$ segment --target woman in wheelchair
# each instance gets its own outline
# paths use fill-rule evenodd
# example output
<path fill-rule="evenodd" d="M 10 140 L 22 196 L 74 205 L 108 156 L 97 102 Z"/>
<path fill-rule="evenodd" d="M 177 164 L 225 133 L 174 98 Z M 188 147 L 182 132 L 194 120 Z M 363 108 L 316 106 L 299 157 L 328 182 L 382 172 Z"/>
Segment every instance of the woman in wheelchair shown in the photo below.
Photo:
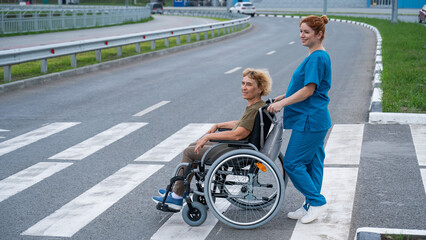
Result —
<path fill-rule="evenodd" d="M 184 150 L 181 162 L 190 164 L 192 168 L 195 168 L 194 163 L 196 161 L 200 161 L 205 153 L 215 144 L 214 140 L 241 140 L 249 138 L 252 131 L 256 116 L 260 108 L 266 105 L 264 101 L 260 98 L 266 96 L 270 93 L 272 85 L 272 80 L 267 70 L 254 69 L 248 68 L 243 71 L 243 78 L 241 84 L 242 97 L 247 100 L 247 104 L 245 111 L 240 120 L 218 123 L 213 126 L 207 133 L 196 142 L 191 144 Z M 173 187 L 169 194 L 165 196 L 167 189 L 159 189 L 158 193 L 162 196 L 154 196 L 153 200 L 158 203 L 162 203 L 165 197 L 167 199 L 163 202 L 171 209 L 178 211 L 182 208 L 184 198 L 186 197 L 185 192 L 186 188 L 183 180 L 174 181 Z M 187 168 L 188 167 L 183 167 L 178 170 L 177 176 L 183 176 Z M 232 129 L 229 131 L 217 131 L 220 129 Z M 192 175 L 188 177 L 188 182 L 192 180 Z M 219 149 L 220 153 L 224 153 L 223 149 Z M 230 151 L 234 148 L 230 148 L 226 151 Z"/>

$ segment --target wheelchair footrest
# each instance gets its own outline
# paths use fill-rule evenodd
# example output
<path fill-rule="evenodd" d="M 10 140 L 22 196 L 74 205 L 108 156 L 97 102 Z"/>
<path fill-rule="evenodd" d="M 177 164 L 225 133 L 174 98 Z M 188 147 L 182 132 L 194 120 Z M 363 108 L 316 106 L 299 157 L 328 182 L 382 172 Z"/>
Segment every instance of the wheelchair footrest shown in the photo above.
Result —
<path fill-rule="evenodd" d="M 160 203 L 157 204 L 156 207 L 158 210 L 165 212 L 174 212 L 172 213 L 180 212 L 180 210 L 178 210 L 170 208 L 169 207 L 167 204 L 164 204 L 160 202 Z"/>

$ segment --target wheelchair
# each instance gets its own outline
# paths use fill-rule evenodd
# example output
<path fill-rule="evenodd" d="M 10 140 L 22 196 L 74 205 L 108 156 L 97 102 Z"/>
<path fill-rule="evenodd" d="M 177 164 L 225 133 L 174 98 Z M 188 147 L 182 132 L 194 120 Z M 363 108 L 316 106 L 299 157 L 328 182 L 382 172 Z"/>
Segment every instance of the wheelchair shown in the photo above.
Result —
<path fill-rule="evenodd" d="M 184 181 L 186 205 L 182 208 L 182 216 L 184 221 L 191 226 L 199 226 L 206 220 L 208 209 L 221 222 L 231 227 L 239 229 L 252 229 L 263 225 L 272 219 L 278 212 L 284 198 L 285 189 L 287 184 L 287 177 L 282 167 L 283 155 L 280 151 L 282 143 L 282 119 L 266 110 L 272 99 L 268 99 L 266 106 L 259 109 L 249 140 L 233 141 L 219 141 L 207 150 L 200 161 L 196 161 L 192 164 L 188 163 L 181 163 L 176 167 L 174 176 L 170 180 L 170 184 L 167 186 L 165 196 L 169 194 L 175 181 Z M 169 208 L 165 202 L 166 198 L 163 198 L 163 202 L 157 203 L 156 209 L 166 212 L 177 212 L 179 211 Z M 195 187 L 191 188 L 191 183 L 188 179 L 191 175 L 196 178 Z M 178 173 L 183 167 L 187 167 L 183 175 L 179 177 Z"/>

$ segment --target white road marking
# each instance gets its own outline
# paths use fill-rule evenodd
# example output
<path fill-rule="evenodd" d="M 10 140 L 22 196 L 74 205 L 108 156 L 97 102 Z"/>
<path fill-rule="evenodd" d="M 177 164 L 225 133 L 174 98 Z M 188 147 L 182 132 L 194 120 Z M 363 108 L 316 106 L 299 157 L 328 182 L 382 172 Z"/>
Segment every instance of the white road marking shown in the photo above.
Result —
<path fill-rule="evenodd" d="M 132 116 L 139 117 L 140 117 L 148 113 L 165 105 L 166 104 L 170 103 L 170 101 L 162 101 L 158 103 L 150 107 L 149 107 L 142 111 Z"/>
<path fill-rule="evenodd" d="M 269 52 L 265 55 L 271 55 L 277 52 L 274 50 Z"/>
<path fill-rule="evenodd" d="M 422 166 L 426 166 L 426 125 L 410 125 L 411 132 L 416 153 L 419 165 Z"/>
<path fill-rule="evenodd" d="M 328 209 L 326 216 L 322 216 L 310 224 L 302 224 L 299 220 L 296 224 L 291 239 L 294 240 L 304 239 L 315 240 L 323 240 L 325 235 L 329 239 L 348 239 L 349 235 L 356 185 L 358 168 L 325 168 L 323 181 L 322 194 L 326 197 Z"/>
<path fill-rule="evenodd" d="M 32 186 L 46 178 L 66 168 L 73 164 L 71 163 L 45 162 L 40 162 L 9 177 L 0 181 L 0 202 Z"/>
<path fill-rule="evenodd" d="M 426 169 L 420 169 L 422 178 L 423 186 L 424 184 L 425 194 L 426 192 Z"/>
<path fill-rule="evenodd" d="M 136 159 L 135 161 L 145 161 L 168 162 L 170 161 L 179 154 L 191 143 L 195 141 L 205 134 L 214 124 L 199 124 L 193 123 L 189 124 L 165 140 Z"/>
<path fill-rule="evenodd" d="M 236 67 L 224 73 L 225 74 L 230 74 L 237 71 L 241 69 L 243 67 Z"/>
<path fill-rule="evenodd" d="M 291 45 L 295 43 L 295 42 L 296 41 L 292 41 L 287 44 Z"/>
<path fill-rule="evenodd" d="M 326 153 L 325 164 L 340 164 L 355 165 L 359 164 L 360 160 L 361 148 L 363 138 L 364 126 L 363 124 L 335 124 L 331 132 L 326 145 L 325 152 Z"/>
<path fill-rule="evenodd" d="M 40 221 L 22 233 L 22 235 L 41 236 L 64 237 L 71 237 L 114 204 L 148 178 L 164 166 L 163 165 L 129 164 L 118 171 L 59 209 L 52 214 Z"/>
<path fill-rule="evenodd" d="M 78 122 L 56 122 L 37 129 L 8 140 L 0 143 L 0 156 L 8 153 L 23 147 L 47 137 L 71 127 L 80 123 Z"/>
<path fill-rule="evenodd" d="M 149 123 L 137 122 L 131 122 L 129 123 L 121 123 L 93 137 L 86 140 L 51 157 L 49 159 L 77 160 L 81 160 L 88 156 L 105 147 L 120 139 L 129 134 L 148 124 Z"/>

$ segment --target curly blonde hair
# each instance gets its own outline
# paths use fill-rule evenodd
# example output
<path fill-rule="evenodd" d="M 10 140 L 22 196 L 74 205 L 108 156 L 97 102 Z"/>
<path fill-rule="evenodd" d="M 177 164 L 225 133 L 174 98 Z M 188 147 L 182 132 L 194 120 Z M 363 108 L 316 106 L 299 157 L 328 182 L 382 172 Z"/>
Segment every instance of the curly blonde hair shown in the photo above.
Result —
<path fill-rule="evenodd" d="M 269 71 L 266 69 L 258 69 L 246 68 L 243 72 L 243 77 L 247 76 L 251 79 L 255 80 L 258 86 L 262 91 L 260 96 L 267 96 L 271 92 L 272 84 L 272 80 L 270 76 Z"/>

